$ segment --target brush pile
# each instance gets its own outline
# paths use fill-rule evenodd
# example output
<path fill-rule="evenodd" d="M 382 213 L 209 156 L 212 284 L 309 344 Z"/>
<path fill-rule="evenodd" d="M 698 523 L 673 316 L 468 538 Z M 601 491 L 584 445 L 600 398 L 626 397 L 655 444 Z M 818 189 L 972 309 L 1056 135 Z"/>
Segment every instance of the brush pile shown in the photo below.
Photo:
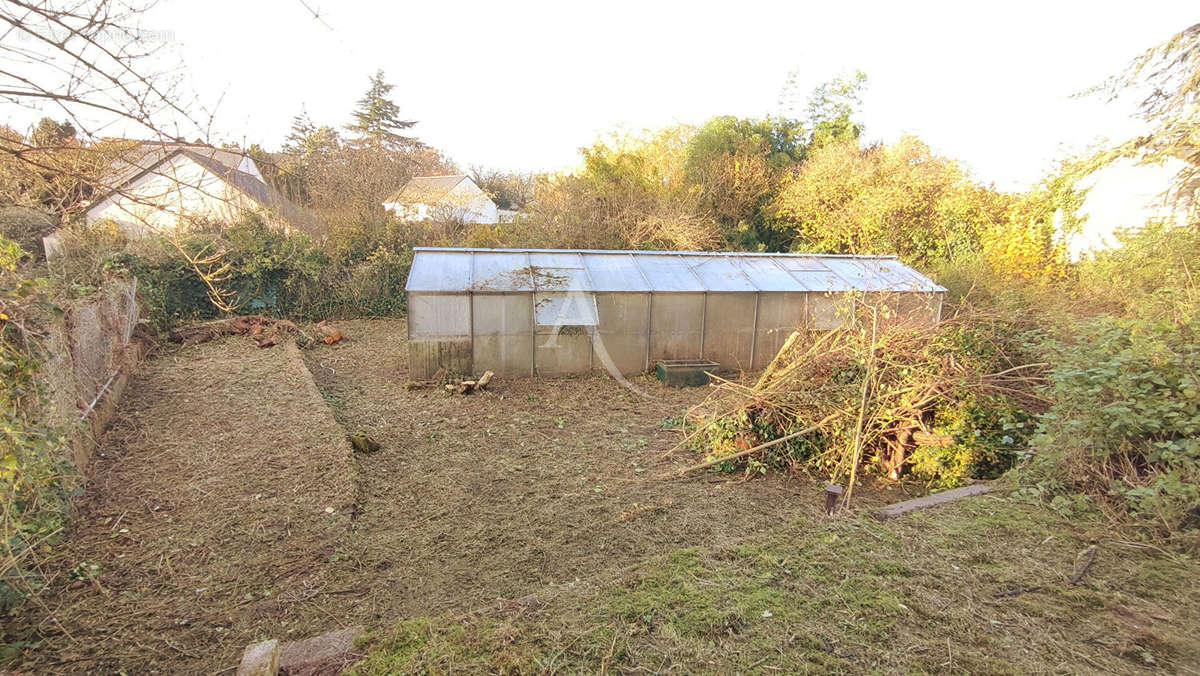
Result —
<path fill-rule="evenodd" d="M 967 309 L 935 326 L 918 328 L 890 322 L 875 313 L 858 319 L 852 327 L 822 333 L 799 331 L 792 334 L 760 378 L 751 386 L 720 380 L 713 395 L 688 413 L 688 433 L 681 445 L 706 454 L 705 462 L 684 470 L 707 469 L 764 473 L 770 470 L 807 472 L 835 480 L 854 479 L 861 466 L 895 480 L 910 472 L 942 488 L 973 478 L 991 478 L 1010 468 L 1026 446 L 1033 427 L 1030 413 L 1044 406 L 1037 392 L 1042 364 L 1025 364 L 1013 350 L 1013 325 Z"/>
<path fill-rule="evenodd" d="M 277 345 L 286 336 L 298 332 L 295 324 L 286 320 L 279 320 L 256 315 L 247 315 L 212 321 L 177 328 L 171 332 L 171 339 L 186 346 L 208 342 L 227 335 L 249 335 L 258 347 L 263 348 Z"/>

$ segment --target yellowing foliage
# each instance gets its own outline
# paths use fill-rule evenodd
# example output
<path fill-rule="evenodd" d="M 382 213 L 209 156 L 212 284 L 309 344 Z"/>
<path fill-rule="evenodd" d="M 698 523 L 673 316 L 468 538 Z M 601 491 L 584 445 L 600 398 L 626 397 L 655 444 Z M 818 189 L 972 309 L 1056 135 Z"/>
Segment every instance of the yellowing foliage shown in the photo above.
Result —
<path fill-rule="evenodd" d="M 831 144 L 814 150 L 796 172 L 785 179 L 773 203 L 777 227 L 788 229 L 793 236 L 792 249 L 840 253 L 896 253 L 908 260 L 923 262 L 969 253 L 979 248 L 979 234 L 1002 221 L 1007 200 L 1005 196 L 975 184 L 953 160 L 935 155 L 925 143 L 908 135 L 895 144 L 861 149 L 854 143 Z"/>
<path fill-rule="evenodd" d="M 983 233 L 982 241 L 985 258 L 993 271 L 1004 277 L 1046 281 L 1062 279 L 1067 276 L 1069 268 L 1067 237 L 1078 231 L 1084 219 L 1076 215 L 1086 193 L 1074 187 L 1078 174 L 1073 164 L 1067 162 L 1059 172 L 1016 200 L 1010 205 L 1004 218 L 999 224 Z"/>

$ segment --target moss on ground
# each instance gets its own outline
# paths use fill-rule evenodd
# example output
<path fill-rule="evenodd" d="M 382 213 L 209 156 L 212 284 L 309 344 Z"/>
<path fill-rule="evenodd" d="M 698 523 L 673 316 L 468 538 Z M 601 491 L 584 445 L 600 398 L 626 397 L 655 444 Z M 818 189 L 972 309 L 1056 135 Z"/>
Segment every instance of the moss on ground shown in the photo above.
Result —
<path fill-rule="evenodd" d="M 883 523 L 862 515 L 824 521 L 796 520 L 750 542 L 726 548 L 687 547 L 650 559 L 614 581 L 563 586 L 472 615 L 414 619 L 372 633 L 368 656 L 352 670 L 357 674 L 469 671 L 510 672 L 682 671 L 687 672 L 979 672 L 1080 671 L 1135 672 L 1147 669 L 1183 670 L 1200 662 L 1196 636 L 1200 623 L 1199 565 L 1194 560 L 1110 535 L 1096 516 L 1068 520 L 1047 509 L 998 496 L 972 499 Z M 1081 551 L 1092 543 L 1098 546 L 1097 559 L 1077 585 L 1070 584 Z"/>

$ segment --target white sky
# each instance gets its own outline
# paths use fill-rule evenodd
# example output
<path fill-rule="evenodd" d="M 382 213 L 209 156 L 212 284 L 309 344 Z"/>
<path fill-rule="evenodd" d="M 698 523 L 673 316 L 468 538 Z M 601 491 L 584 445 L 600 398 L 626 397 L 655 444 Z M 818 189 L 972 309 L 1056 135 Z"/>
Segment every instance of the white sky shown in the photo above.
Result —
<path fill-rule="evenodd" d="M 678 122 L 699 123 L 713 115 L 760 116 L 774 112 L 787 71 L 798 67 L 806 87 L 857 68 L 869 74 L 864 116 L 869 139 L 892 140 L 905 131 L 917 134 L 941 153 L 960 159 L 980 179 L 1003 189 L 1025 189 L 1066 152 L 1102 137 L 1124 137 L 1134 128 L 1119 108 L 1069 97 L 1119 70 L 1133 55 L 1198 20 L 1195 1 L 1060 2 L 1056 0 L 998 3 L 934 2 L 623 2 L 377 2 L 304 0 L 322 16 L 318 22 L 300 0 L 164 0 L 145 17 L 143 28 L 165 32 L 201 102 L 218 105 L 212 140 L 278 147 L 302 104 L 318 124 L 343 125 L 375 69 L 384 68 L 404 115 L 420 122 L 414 132 L 461 165 L 546 171 L 575 165 L 578 148 L 615 129 L 638 130 Z M 0 120 L 27 123 L 28 113 L 0 108 Z"/>

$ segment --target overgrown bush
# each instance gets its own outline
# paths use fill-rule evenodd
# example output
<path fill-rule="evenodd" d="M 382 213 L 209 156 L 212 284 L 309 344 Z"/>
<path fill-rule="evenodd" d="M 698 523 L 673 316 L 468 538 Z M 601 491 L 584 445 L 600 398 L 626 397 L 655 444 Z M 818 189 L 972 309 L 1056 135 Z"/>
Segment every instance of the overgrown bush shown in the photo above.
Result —
<path fill-rule="evenodd" d="M 58 538 L 66 515 L 70 473 L 66 440 L 62 431 L 54 425 L 49 414 L 45 381 L 41 370 L 48 353 L 41 341 L 52 306 L 48 303 L 46 281 L 21 274 L 16 266 L 0 261 L 0 511 L 0 543 L 0 611 L 38 587 L 40 581 L 34 569 L 44 550 Z M 13 250 L 16 244 L 0 236 L 0 250 Z"/>
<path fill-rule="evenodd" d="M 1063 338 L 1047 340 L 1043 345 L 1053 353 L 1053 365 L 1049 373 L 1052 407 L 1041 418 L 1035 443 L 1038 453 L 1032 476 L 1090 495 L 1116 510 L 1171 532 L 1194 524 L 1200 496 L 1200 314 L 1181 321 L 1102 317 L 1078 322 Z"/>
<path fill-rule="evenodd" d="M 932 487 L 947 488 L 959 485 L 970 479 L 994 479 L 1011 469 L 1022 453 L 1027 449 L 1029 440 L 1036 427 L 1032 414 L 1005 396 L 968 394 L 961 399 L 947 402 L 934 409 L 930 426 L 932 433 L 952 436 L 954 443 L 944 446 L 916 446 L 909 459 L 912 474 L 924 480 Z"/>
<path fill-rule="evenodd" d="M 42 238 L 54 229 L 56 223 L 53 217 L 41 211 L 32 208 L 13 206 L 0 207 L 0 236 L 20 246 L 28 256 L 36 258 L 42 249 Z"/>
<path fill-rule="evenodd" d="M 213 318 L 229 313 L 261 313 L 307 320 L 364 316 L 398 316 L 405 311 L 404 287 L 412 258 L 411 249 L 400 237 L 389 239 L 386 232 L 377 234 L 373 241 L 346 243 L 335 258 L 325 247 L 300 234 L 287 235 L 267 226 L 260 219 L 248 218 L 232 226 L 202 228 L 138 240 L 102 251 L 102 260 L 89 268 L 71 264 L 75 279 L 95 280 L 109 273 L 130 274 L 138 276 L 144 316 L 157 330 L 165 331 L 177 322 Z"/>
<path fill-rule="evenodd" d="M 1200 294 L 1196 275 L 1200 273 L 1200 223 L 1177 225 L 1154 219 L 1141 228 L 1116 232 L 1116 247 L 1096 253 L 1093 258 L 1078 265 L 1076 295 L 1102 302 L 1106 311 L 1117 316 L 1183 321 L 1200 307 Z"/>
<path fill-rule="evenodd" d="M 75 296 L 86 296 L 102 286 L 108 275 L 106 264 L 109 258 L 125 249 L 128 241 L 116 224 L 109 220 L 91 224 L 74 222 L 56 230 L 60 246 L 52 261 L 48 261 L 48 268 L 57 293 Z"/>

